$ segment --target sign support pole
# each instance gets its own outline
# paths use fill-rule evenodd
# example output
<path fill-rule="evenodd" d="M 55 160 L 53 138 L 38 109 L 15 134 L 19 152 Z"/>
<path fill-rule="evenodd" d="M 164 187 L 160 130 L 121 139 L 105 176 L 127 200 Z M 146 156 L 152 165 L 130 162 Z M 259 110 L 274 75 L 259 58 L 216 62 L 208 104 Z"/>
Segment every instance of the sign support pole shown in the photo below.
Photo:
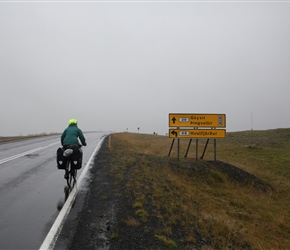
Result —
<path fill-rule="evenodd" d="M 172 142 L 169 152 L 168 156 L 170 156 L 173 145 L 174 145 L 175 139 L 173 139 Z"/>
<path fill-rule="evenodd" d="M 178 137 L 178 160 L 179 162 L 180 149 L 180 139 Z"/>
<path fill-rule="evenodd" d="M 202 160 L 203 158 L 205 153 L 209 140 L 210 139 L 207 139 L 205 147 L 201 157 Z"/>
<path fill-rule="evenodd" d="M 191 144 L 192 140 L 193 139 L 190 139 L 187 149 L 186 153 L 184 157 L 186 158 Z"/>
<path fill-rule="evenodd" d="M 214 163 L 216 163 L 216 139 L 214 139 Z"/>
<path fill-rule="evenodd" d="M 198 139 L 196 139 L 196 161 L 198 161 Z"/>

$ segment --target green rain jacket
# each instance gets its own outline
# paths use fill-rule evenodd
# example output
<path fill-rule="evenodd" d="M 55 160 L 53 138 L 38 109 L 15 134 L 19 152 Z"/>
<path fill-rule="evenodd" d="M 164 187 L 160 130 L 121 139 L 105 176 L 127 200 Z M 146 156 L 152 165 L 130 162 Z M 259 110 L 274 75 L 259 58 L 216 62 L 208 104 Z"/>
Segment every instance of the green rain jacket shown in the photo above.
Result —
<path fill-rule="evenodd" d="M 82 145 L 86 146 L 86 141 L 82 131 L 76 126 L 78 125 L 69 125 L 64 131 L 61 136 L 61 142 L 62 146 L 73 144 L 79 144 L 78 138 L 79 138 L 82 144 Z"/>

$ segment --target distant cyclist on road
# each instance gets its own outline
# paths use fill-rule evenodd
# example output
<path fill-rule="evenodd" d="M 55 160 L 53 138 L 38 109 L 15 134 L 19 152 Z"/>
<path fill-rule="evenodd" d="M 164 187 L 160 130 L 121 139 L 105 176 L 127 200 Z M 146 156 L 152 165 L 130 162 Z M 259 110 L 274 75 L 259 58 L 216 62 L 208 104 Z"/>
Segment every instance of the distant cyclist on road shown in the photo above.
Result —
<path fill-rule="evenodd" d="M 64 130 L 61 136 L 61 143 L 64 149 L 64 150 L 68 148 L 74 148 L 78 150 L 80 155 L 79 160 L 80 158 L 80 167 L 82 163 L 82 153 L 81 146 L 79 142 L 80 141 L 83 146 L 86 146 L 86 140 L 81 129 L 77 127 L 77 120 L 75 119 L 70 119 L 68 123 L 68 127 Z"/>

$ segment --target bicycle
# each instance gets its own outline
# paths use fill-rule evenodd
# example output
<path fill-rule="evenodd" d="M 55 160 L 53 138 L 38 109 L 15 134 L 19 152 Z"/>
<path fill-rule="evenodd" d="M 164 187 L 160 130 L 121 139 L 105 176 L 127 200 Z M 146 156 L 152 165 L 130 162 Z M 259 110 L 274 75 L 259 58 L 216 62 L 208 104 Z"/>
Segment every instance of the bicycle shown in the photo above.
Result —
<path fill-rule="evenodd" d="M 67 181 L 67 186 L 68 184 L 69 189 L 72 189 L 76 183 L 77 182 L 76 178 L 77 174 L 77 170 L 81 168 L 82 162 L 81 157 L 82 159 L 81 153 L 82 153 L 81 149 L 81 145 L 70 145 L 65 149 L 59 148 L 57 152 L 57 157 L 58 169 L 62 169 L 66 171 L 64 177 Z"/>
<path fill-rule="evenodd" d="M 75 168 L 75 164 L 76 166 L 78 162 L 73 160 L 73 153 L 74 153 L 73 149 L 69 148 L 64 151 L 63 155 L 66 159 L 66 163 L 65 172 L 64 178 L 67 180 L 67 184 L 69 188 L 72 188 L 75 184 L 76 183 L 77 169 Z M 73 180 L 73 185 L 71 185 L 72 183 Z"/>

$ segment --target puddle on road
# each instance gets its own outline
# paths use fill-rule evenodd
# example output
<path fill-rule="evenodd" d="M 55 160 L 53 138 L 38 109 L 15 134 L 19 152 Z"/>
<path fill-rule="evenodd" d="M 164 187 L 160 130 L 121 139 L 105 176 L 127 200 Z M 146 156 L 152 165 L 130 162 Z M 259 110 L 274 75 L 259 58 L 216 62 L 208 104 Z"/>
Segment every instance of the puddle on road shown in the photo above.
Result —
<path fill-rule="evenodd" d="M 33 154 L 30 154 L 24 155 L 29 158 L 34 158 L 39 156 L 39 154 L 37 153 Z"/>

